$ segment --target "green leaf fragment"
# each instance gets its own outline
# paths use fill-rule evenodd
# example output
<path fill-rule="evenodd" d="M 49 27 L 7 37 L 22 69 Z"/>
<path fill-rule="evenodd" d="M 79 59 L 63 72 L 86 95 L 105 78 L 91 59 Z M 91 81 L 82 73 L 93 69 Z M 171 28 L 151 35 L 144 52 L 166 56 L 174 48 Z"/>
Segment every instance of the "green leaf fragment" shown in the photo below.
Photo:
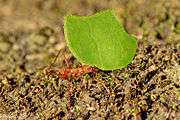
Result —
<path fill-rule="evenodd" d="M 77 59 L 81 62 L 88 65 L 95 66 L 103 70 L 113 70 L 122 68 L 128 65 L 132 60 L 135 54 L 137 46 L 136 39 L 125 32 L 125 31 L 111 10 L 107 10 L 102 12 L 101 12 L 94 15 L 85 17 L 73 16 L 66 16 L 65 19 L 64 29 L 65 33 L 65 38 L 68 46 L 70 50 Z"/>

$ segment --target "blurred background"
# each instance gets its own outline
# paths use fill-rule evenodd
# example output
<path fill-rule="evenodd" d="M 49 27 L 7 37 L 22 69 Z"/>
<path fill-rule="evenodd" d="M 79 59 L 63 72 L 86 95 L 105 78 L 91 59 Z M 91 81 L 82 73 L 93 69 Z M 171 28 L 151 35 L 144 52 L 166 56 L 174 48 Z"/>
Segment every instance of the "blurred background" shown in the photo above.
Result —
<path fill-rule="evenodd" d="M 1 17 L 0 23 L 1 31 L 4 30 L 14 31 L 15 30 L 21 30 L 25 31 L 32 30 L 45 26 L 48 26 L 60 28 L 63 23 L 63 16 L 67 14 L 86 15 L 90 15 L 94 13 L 103 9 L 111 8 L 115 8 L 121 3 L 126 2 L 123 0 L 123 2 L 120 0 L 67 0 L 35 0 L 31 1 L 27 0 L 1 0 L 0 3 L 0 19 Z"/>

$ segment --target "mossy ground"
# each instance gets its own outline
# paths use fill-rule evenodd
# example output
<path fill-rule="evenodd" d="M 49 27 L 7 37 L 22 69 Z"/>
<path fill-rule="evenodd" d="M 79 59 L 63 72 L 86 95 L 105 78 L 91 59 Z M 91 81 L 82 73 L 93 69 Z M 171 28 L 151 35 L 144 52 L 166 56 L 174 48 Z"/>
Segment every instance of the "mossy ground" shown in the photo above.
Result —
<path fill-rule="evenodd" d="M 153 120 L 176 120 L 180 119 L 180 91 L 179 83 L 180 78 L 180 4 L 179 0 L 172 0 L 170 1 L 162 0 L 158 2 L 155 0 L 148 1 L 142 0 L 122 0 L 121 2 L 114 0 L 110 1 L 106 0 L 102 2 L 93 0 L 87 2 L 78 0 L 72 1 L 61 0 L 57 1 L 49 0 L 45 1 L 41 0 L 31 2 L 23 0 L 14 1 L 8 0 L 0 0 L 0 91 L 0 119 L 30 119 L 34 120 L 39 119 L 64 119 L 72 120 L 79 119 L 102 120 L 111 119 L 116 120 L 120 119 Z M 70 13 L 81 15 L 88 15 L 105 8 L 112 8 L 116 9 L 118 15 L 128 32 L 138 37 L 138 47 L 136 55 L 133 61 L 124 69 L 113 71 L 102 71 L 100 70 L 95 73 L 90 74 L 86 74 L 75 80 L 71 78 L 67 80 L 61 80 L 54 74 L 48 75 L 44 73 L 44 69 L 49 66 L 60 48 L 62 52 L 54 65 L 55 69 L 65 67 L 64 59 L 68 59 L 75 67 L 80 64 L 68 51 L 64 42 L 63 31 L 63 15 Z M 30 4 L 32 7 L 28 7 Z"/>

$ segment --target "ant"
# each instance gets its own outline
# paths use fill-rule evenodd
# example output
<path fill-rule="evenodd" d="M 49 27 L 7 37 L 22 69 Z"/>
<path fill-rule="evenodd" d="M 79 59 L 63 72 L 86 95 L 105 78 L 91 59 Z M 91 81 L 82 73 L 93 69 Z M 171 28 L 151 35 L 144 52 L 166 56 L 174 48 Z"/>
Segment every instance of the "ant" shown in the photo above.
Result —
<path fill-rule="evenodd" d="M 51 64 L 49 68 L 47 69 L 46 70 L 46 74 L 47 72 L 49 76 L 51 73 L 55 73 L 61 80 L 66 80 L 70 77 L 74 78 L 72 79 L 77 79 L 81 76 L 88 73 L 93 73 L 97 72 L 97 69 L 88 65 L 81 65 L 80 67 L 76 68 L 72 68 L 69 64 L 64 54 L 65 59 L 66 60 L 64 60 L 67 66 L 66 68 L 58 69 L 59 70 L 52 69 L 52 66 L 56 61 L 61 52 L 61 51 L 60 49 L 54 60 Z"/>
<path fill-rule="evenodd" d="M 96 69 L 92 67 L 87 65 L 83 65 L 83 66 L 76 68 L 68 68 L 68 67 L 59 71 L 58 75 L 60 79 L 61 78 L 63 80 L 69 78 L 67 77 L 71 77 L 75 79 L 79 78 L 81 75 L 88 73 L 92 73 L 96 72 Z"/>

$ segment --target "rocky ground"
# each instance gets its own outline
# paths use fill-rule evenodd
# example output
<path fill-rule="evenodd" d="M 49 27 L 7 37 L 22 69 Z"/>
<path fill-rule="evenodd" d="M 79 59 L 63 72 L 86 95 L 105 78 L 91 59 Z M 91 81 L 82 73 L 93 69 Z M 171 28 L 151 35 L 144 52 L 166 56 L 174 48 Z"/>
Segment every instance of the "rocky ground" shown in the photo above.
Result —
<path fill-rule="evenodd" d="M 180 119 L 180 36 L 180 0 L 159 0 L 158 2 L 155 0 L 106 0 L 102 1 L 94 0 L 72 0 L 35 0 L 31 1 L 25 0 L 0 0 L 0 119 L 7 120 L 23 119 L 32 120 L 43 119 L 54 120 L 58 119 L 61 120 L 120 120 L 118 119 L 127 120 L 176 120 Z M 138 48 L 134 60 L 124 69 L 112 71 L 103 71 L 99 70 L 95 73 L 90 74 L 86 74 L 76 79 L 60 80 L 57 75 L 52 73 L 49 75 L 43 70 L 49 66 L 57 54 L 60 49 L 61 54 L 53 65 L 53 69 L 61 69 L 66 67 L 65 59 L 75 67 L 80 64 L 68 50 L 64 41 L 63 28 L 63 16 L 67 14 L 84 15 L 90 15 L 98 11 L 110 8 L 112 8 L 116 13 L 128 33 L 135 35 L 138 39 Z"/>

